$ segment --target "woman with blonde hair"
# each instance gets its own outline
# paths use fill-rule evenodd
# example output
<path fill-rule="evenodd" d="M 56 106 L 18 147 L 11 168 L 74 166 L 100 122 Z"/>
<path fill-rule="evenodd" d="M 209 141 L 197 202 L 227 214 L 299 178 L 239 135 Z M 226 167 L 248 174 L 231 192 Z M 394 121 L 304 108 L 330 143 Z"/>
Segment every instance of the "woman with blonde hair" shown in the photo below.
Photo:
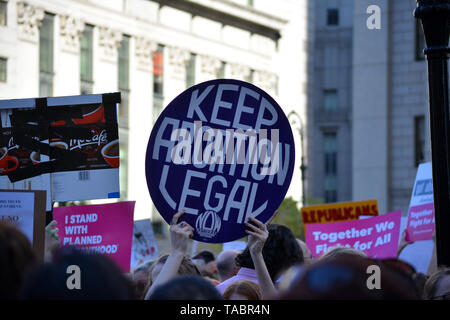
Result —
<path fill-rule="evenodd" d="M 367 256 L 364 252 L 348 247 L 337 246 L 329 250 L 325 253 L 319 258 L 319 261 L 331 261 L 336 259 L 337 258 L 352 256 L 367 258 Z"/>
<path fill-rule="evenodd" d="M 241 280 L 235 282 L 228 286 L 226 290 L 224 291 L 223 296 L 225 300 L 261 300 L 261 296 L 259 286 L 255 283 L 251 281 L 247 280 Z"/>

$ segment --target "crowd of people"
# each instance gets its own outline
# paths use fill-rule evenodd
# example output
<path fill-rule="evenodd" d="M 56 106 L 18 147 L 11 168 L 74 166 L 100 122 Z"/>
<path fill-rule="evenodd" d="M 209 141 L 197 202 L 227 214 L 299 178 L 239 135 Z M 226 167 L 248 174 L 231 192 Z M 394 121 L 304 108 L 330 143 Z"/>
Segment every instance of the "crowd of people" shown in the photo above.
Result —
<path fill-rule="evenodd" d="M 338 246 L 315 259 L 304 242 L 296 237 L 287 226 L 261 222 L 251 216 L 246 224 L 248 237 L 247 246 L 243 251 L 231 250 L 222 251 L 216 256 L 212 252 L 204 250 L 191 257 L 187 255 L 188 245 L 194 233 L 194 228 L 180 219 L 185 212 L 181 211 L 174 215 L 170 228 L 171 249 L 169 254 L 160 256 L 157 260 L 144 262 L 126 275 L 105 255 L 88 254 L 72 247 L 59 248 L 58 230 L 53 222 L 46 228 L 46 254 L 43 262 L 36 256 L 26 236 L 15 227 L 4 223 L 0 224 L 0 299 L 49 300 L 107 299 L 112 300 L 346 300 L 389 300 L 393 299 L 420 300 L 450 300 L 450 268 L 430 268 L 428 274 L 419 273 L 409 264 L 397 258 L 387 259 L 373 259 L 358 250 Z M 68 266 L 78 266 L 82 272 L 80 291 L 68 288 Z M 375 265 L 380 271 L 380 279 L 375 280 L 375 288 L 369 284 L 371 275 L 366 270 Z M 399 245 L 399 253 L 408 244 L 403 240 Z"/>

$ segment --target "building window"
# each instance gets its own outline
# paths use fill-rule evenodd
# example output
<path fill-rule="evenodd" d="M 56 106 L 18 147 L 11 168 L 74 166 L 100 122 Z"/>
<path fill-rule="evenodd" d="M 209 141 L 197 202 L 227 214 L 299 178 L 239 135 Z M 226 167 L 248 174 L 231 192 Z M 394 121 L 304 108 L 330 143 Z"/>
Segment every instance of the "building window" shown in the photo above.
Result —
<path fill-rule="evenodd" d="M 164 61 L 164 45 L 159 45 L 153 56 L 153 100 L 152 117 L 152 121 L 154 125 L 161 112 L 163 108 L 163 93 L 164 85 L 163 81 L 164 77 L 164 67 L 163 69 Z"/>
<path fill-rule="evenodd" d="M 129 49 L 130 37 L 124 34 L 122 38 L 121 44 L 118 50 L 118 87 L 121 94 L 121 103 L 119 109 L 119 125 L 128 129 L 129 125 L 129 95 L 130 91 L 129 80 L 129 66 L 130 62 L 129 55 Z"/>
<path fill-rule="evenodd" d="M 53 35 L 54 31 L 54 15 L 47 13 L 46 12 L 40 28 L 39 37 L 39 62 L 40 80 L 39 93 L 41 97 L 46 96 L 52 96 L 53 92 L 53 77 L 54 73 L 53 64 L 54 55 L 53 51 L 54 45 L 54 39 Z"/>
<path fill-rule="evenodd" d="M 337 202 L 337 136 L 336 132 L 330 133 L 326 132 L 328 133 L 324 133 L 323 140 L 324 138 L 324 177 L 324 198 L 326 203 Z"/>
<path fill-rule="evenodd" d="M 190 58 L 187 63 L 186 66 L 186 87 L 188 88 L 194 85 L 195 84 L 195 80 L 196 62 L 196 55 L 192 53 L 191 52 Z"/>
<path fill-rule="evenodd" d="M 245 79 L 246 82 L 253 83 L 254 79 L 254 72 L 256 72 L 252 69 L 250 69 L 249 73 Z"/>
<path fill-rule="evenodd" d="M 425 49 L 426 45 L 423 29 L 419 20 L 417 18 L 415 22 L 416 24 L 416 28 L 415 32 L 416 36 L 415 45 L 415 56 L 416 60 L 424 60 L 425 56 L 423 50 Z"/>
<path fill-rule="evenodd" d="M 154 125 L 159 116 L 162 111 L 163 107 L 163 100 L 162 96 L 154 95 L 153 100 L 152 119 L 153 125 Z"/>
<path fill-rule="evenodd" d="M 416 116 L 414 119 L 415 123 L 414 124 L 414 135 L 415 161 L 415 165 L 417 168 L 421 162 L 422 164 L 425 160 L 425 117 L 423 116 Z"/>
<path fill-rule="evenodd" d="M 7 24 L 7 1 L 1 0 L 0 1 L 0 26 L 6 26 Z"/>
<path fill-rule="evenodd" d="M 338 107 L 338 97 L 337 90 L 335 89 L 326 89 L 328 90 L 324 90 L 324 109 L 327 110 L 336 110 Z"/>
<path fill-rule="evenodd" d="M 163 70 L 164 55 L 163 57 L 164 48 L 162 45 L 158 45 L 158 47 L 153 56 L 153 92 L 154 96 L 157 96 L 162 97 L 163 95 L 163 80 L 164 68 Z"/>
<path fill-rule="evenodd" d="M 217 71 L 217 75 L 215 76 L 219 79 L 221 79 L 225 78 L 225 73 L 226 63 L 223 61 L 222 60 L 220 68 Z"/>
<path fill-rule="evenodd" d="M 0 82 L 6 83 L 7 81 L 7 59 L 5 58 L 0 58 Z"/>
<path fill-rule="evenodd" d="M 337 26 L 339 23 L 339 12 L 337 8 L 331 8 L 327 9 L 327 25 L 330 26 Z"/>
<path fill-rule="evenodd" d="M 128 133 L 121 129 L 119 130 L 119 134 L 120 164 L 119 176 L 120 190 L 120 199 L 126 200 L 128 196 L 127 189 L 128 191 Z"/>
<path fill-rule="evenodd" d="M 91 94 L 93 91 L 93 34 L 94 26 L 90 25 L 86 25 L 80 39 L 80 70 L 81 90 L 81 94 Z"/>

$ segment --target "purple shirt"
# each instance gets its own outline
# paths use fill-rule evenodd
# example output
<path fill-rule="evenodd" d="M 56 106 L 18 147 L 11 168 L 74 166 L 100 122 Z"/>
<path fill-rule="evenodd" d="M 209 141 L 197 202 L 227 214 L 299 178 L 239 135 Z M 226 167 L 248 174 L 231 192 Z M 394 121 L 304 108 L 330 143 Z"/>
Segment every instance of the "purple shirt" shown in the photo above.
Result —
<path fill-rule="evenodd" d="M 247 280 L 257 283 L 255 284 L 259 284 L 257 279 L 256 270 L 252 269 L 241 267 L 236 275 L 224 281 L 220 284 L 216 286 L 216 289 L 223 295 L 224 291 L 226 290 L 228 286 L 235 282 L 242 280 Z"/>

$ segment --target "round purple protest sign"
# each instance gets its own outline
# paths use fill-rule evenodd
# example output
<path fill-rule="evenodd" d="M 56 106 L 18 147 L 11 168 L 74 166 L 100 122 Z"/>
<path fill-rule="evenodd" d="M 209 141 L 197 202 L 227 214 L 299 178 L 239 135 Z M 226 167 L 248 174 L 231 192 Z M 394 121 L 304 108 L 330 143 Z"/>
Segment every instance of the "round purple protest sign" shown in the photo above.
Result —
<path fill-rule="evenodd" d="M 176 212 L 184 208 L 185 212 L 180 220 L 188 223 L 195 229 L 194 240 L 212 243 L 229 242 L 246 236 L 244 223 L 250 215 L 265 223 L 274 213 L 281 203 L 289 187 L 293 172 L 295 155 L 293 135 L 287 118 L 280 107 L 272 97 L 258 87 L 242 81 L 227 79 L 221 79 L 200 83 L 186 90 L 175 98 L 163 111 L 153 127 L 147 147 L 146 160 L 146 175 L 149 191 L 154 204 L 168 224 Z"/>

